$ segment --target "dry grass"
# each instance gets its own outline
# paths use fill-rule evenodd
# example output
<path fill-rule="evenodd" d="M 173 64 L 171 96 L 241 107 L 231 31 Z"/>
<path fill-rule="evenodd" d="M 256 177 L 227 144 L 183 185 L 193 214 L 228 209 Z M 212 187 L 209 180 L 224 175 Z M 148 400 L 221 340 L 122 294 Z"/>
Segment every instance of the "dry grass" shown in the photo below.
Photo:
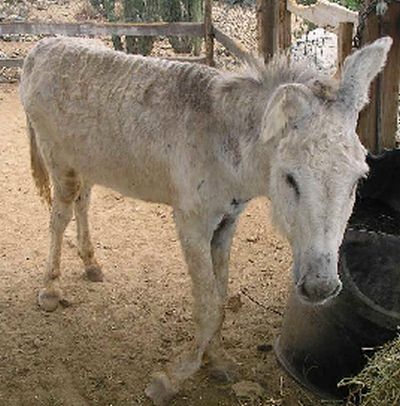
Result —
<path fill-rule="evenodd" d="M 345 379 L 338 385 L 351 387 L 351 394 L 347 403 L 348 406 L 359 405 L 365 406 L 388 405 L 400 405 L 400 335 L 393 341 L 388 343 L 375 353 L 361 372 L 356 377 Z"/>

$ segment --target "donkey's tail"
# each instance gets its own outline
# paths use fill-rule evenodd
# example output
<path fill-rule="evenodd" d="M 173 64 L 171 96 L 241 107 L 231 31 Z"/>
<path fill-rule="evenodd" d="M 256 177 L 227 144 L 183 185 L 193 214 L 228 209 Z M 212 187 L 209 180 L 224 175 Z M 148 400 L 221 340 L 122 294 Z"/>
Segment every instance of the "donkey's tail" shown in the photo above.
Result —
<path fill-rule="evenodd" d="M 45 202 L 51 208 L 51 194 L 50 179 L 49 174 L 44 161 L 40 150 L 37 143 L 36 136 L 35 132 L 28 118 L 27 120 L 27 124 L 30 141 L 30 148 L 31 166 L 32 174 L 35 184 L 40 196 Z"/>

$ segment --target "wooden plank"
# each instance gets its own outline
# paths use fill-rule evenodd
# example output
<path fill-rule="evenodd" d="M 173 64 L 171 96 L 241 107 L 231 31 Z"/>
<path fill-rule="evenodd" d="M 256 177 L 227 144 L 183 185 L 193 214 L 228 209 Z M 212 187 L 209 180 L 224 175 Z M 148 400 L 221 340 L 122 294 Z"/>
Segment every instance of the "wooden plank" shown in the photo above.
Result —
<path fill-rule="evenodd" d="M 258 39 L 258 48 L 259 52 L 264 59 L 266 64 L 278 50 L 279 36 L 279 0 L 257 0 L 256 6 Z"/>
<path fill-rule="evenodd" d="M 212 19 L 212 0 L 205 0 L 204 7 L 204 25 L 205 47 L 206 58 L 208 66 L 214 66 L 214 37 Z"/>
<path fill-rule="evenodd" d="M 214 27 L 214 31 L 215 39 L 219 42 L 232 54 L 236 57 L 244 61 L 248 61 L 250 57 L 251 59 L 250 53 L 245 46 L 238 41 L 230 37 L 218 28 Z"/>
<path fill-rule="evenodd" d="M 357 128 L 357 133 L 359 136 L 360 140 L 367 150 L 373 153 L 377 153 L 380 148 L 379 145 L 379 141 L 377 135 L 377 101 L 376 97 L 377 89 L 377 79 L 375 79 L 370 86 L 370 102 L 360 113 Z M 369 17 L 365 22 L 364 30 L 362 31 L 361 46 L 379 37 L 379 28 L 376 13 L 371 13 Z M 366 3 L 365 7 L 367 7 Z"/>
<path fill-rule="evenodd" d="M 3 67 L 7 68 L 22 67 L 24 59 L 8 58 L 0 58 L 0 68 Z"/>
<path fill-rule="evenodd" d="M 383 71 L 372 84 L 370 91 L 370 102 L 360 114 L 357 131 L 364 146 L 370 151 L 374 153 L 380 152 L 386 148 L 390 149 L 396 147 L 396 139 L 397 119 L 399 104 L 398 96 L 399 92 L 400 70 L 400 37 L 398 26 L 400 19 L 400 2 L 389 3 L 388 11 L 379 19 L 375 13 L 371 13 L 366 21 L 361 37 L 361 45 L 369 43 L 382 36 L 390 35 L 394 41 L 388 56 L 387 62 Z"/>
<path fill-rule="evenodd" d="M 196 63 L 203 64 L 207 64 L 207 58 L 204 56 L 176 56 L 172 57 L 158 57 L 160 58 L 173 61 L 183 62 Z"/>
<path fill-rule="evenodd" d="M 382 35 L 390 35 L 393 39 L 393 45 L 388 55 L 388 59 L 382 75 L 381 88 L 381 110 L 382 114 L 381 121 L 381 148 L 394 148 L 396 144 L 397 119 L 398 115 L 399 103 L 400 63 L 400 2 L 391 2 L 389 6 L 388 10 L 382 18 Z"/>
<path fill-rule="evenodd" d="M 279 0 L 279 49 L 288 49 L 291 45 L 291 13 L 287 9 L 286 4 L 286 0 Z"/>
<path fill-rule="evenodd" d="M 346 8 L 335 3 L 332 3 L 326 0 L 319 0 L 314 4 L 307 6 L 297 4 L 295 0 L 287 0 L 287 8 L 290 12 L 311 22 L 320 27 L 334 29 L 338 27 L 340 23 L 352 23 L 357 26 L 358 20 L 358 13 L 347 9 Z"/>
<path fill-rule="evenodd" d="M 37 35 L 53 35 L 76 36 L 103 36 L 118 35 L 141 36 L 178 36 L 201 37 L 204 35 L 204 24 L 196 22 L 160 23 L 106 23 L 102 24 L 92 23 L 52 23 L 30 22 L 5 22 L 0 24 L 0 35 L 22 34 Z"/>
<path fill-rule="evenodd" d="M 354 25 L 353 23 L 340 23 L 337 37 L 338 49 L 338 71 L 341 71 L 343 66 L 344 61 L 349 54 L 350 56 L 352 49 L 352 45 Z"/>

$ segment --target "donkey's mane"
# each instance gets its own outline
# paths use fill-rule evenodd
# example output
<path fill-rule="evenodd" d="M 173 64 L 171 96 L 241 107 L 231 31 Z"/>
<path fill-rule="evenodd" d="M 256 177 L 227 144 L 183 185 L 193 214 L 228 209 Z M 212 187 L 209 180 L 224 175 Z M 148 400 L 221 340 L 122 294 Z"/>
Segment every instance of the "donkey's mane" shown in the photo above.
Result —
<path fill-rule="evenodd" d="M 277 54 L 267 65 L 261 58 L 254 56 L 249 57 L 239 72 L 225 72 L 221 74 L 224 78 L 224 82 L 220 87 L 221 90 L 232 89 L 242 82 L 252 83 L 257 86 L 259 91 L 265 94 L 272 91 L 282 84 L 295 83 L 305 84 L 311 88 L 317 97 L 328 100 L 333 99 L 337 89 L 337 82 L 325 72 L 318 70 L 314 64 L 309 60 L 295 60 L 290 56 L 289 52 L 285 51 Z"/>
<path fill-rule="evenodd" d="M 230 139 L 234 138 L 235 142 L 231 141 L 230 144 L 242 144 L 242 149 L 253 144 L 260 137 L 262 118 L 269 101 L 277 88 L 281 85 L 292 83 L 305 84 L 313 90 L 316 96 L 326 100 L 330 99 L 334 87 L 330 78 L 311 65 L 309 61 L 297 61 L 290 58 L 288 52 L 277 54 L 266 66 L 262 60 L 256 57 L 249 57 L 242 69 L 237 72 L 221 72 L 216 76 L 214 76 L 212 88 L 214 98 L 215 108 L 219 112 L 219 116 L 223 118 L 227 126 Z"/>
<path fill-rule="evenodd" d="M 303 60 L 293 60 L 287 52 L 283 52 L 278 54 L 266 65 L 261 58 L 253 57 L 247 61 L 241 74 L 245 77 L 251 78 L 260 84 L 269 87 L 274 87 L 283 83 L 305 83 L 316 78 L 322 77 L 322 74 L 316 70 L 314 66 Z"/>

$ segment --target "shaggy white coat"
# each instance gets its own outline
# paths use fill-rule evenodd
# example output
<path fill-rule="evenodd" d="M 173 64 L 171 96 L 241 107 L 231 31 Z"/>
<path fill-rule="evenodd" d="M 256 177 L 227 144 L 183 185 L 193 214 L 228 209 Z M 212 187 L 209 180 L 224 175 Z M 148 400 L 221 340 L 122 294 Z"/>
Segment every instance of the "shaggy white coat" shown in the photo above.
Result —
<path fill-rule="evenodd" d="M 135 198 L 171 205 L 193 286 L 197 332 L 195 349 L 182 360 L 171 365 L 166 372 L 157 374 L 146 392 L 156 404 L 165 404 L 177 390 L 181 382 L 198 370 L 205 353 L 218 372 L 229 376 L 229 361 L 223 356 L 219 338 L 227 289 L 229 252 L 237 218 L 247 202 L 258 195 L 271 198 L 274 220 L 293 246 L 295 287 L 304 300 L 319 303 L 337 294 L 341 286 L 337 273 L 337 255 L 347 221 L 352 209 L 357 181 L 366 174 L 365 152 L 355 132 L 358 113 L 367 101 L 369 84 L 383 66 L 392 41 L 384 37 L 347 58 L 340 80 L 326 78 L 303 63 L 289 63 L 285 56 L 277 57 L 266 67 L 255 61 L 241 73 L 222 73 L 209 67 L 127 55 L 113 51 L 88 40 L 58 38 L 42 40 L 26 57 L 21 82 L 21 96 L 29 126 L 33 175 L 42 197 L 50 201 L 50 180 L 53 185 L 50 250 L 44 286 L 39 295 L 39 303 L 47 311 L 57 308 L 61 295 L 58 285 L 62 236 L 75 208 L 78 230 L 78 246 L 89 280 L 102 281 L 102 272 L 95 258 L 90 238 L 87 214 L 91 187 L 95 184 L 103 185 Z"/>

